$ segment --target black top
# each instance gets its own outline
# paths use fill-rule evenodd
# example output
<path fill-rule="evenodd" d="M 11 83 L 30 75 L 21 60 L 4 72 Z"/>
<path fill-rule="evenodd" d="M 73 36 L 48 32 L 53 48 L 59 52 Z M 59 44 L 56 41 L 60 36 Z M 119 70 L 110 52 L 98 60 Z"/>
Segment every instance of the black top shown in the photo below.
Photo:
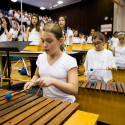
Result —
<path fill-rule="evenodd" d="M 32 42 L 30 41 L 3 41 L 5 42 L 0 42 L 0 51 L 9 51 L 18 52 L 22 50 Z"/>

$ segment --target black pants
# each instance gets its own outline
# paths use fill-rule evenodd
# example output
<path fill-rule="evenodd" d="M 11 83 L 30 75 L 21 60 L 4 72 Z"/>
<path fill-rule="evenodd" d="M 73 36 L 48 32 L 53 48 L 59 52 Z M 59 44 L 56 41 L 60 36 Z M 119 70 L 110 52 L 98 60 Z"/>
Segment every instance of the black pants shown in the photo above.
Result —
<path fill-rule="evenodd" d="M 36 62 L 37 58 L 35 57 L 34 57 L 30 60 L 31 66 L 31 79 L 33 77 L 37 66 L 36 67 Z"/>

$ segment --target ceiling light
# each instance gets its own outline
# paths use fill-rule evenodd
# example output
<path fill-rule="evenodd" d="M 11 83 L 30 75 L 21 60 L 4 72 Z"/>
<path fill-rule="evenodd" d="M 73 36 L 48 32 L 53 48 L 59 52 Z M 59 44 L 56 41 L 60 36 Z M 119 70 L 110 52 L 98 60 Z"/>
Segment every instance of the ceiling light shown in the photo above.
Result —
<path fill-rule="evenodd" d="M 17 0 L 10 0 L 13 2 L 17 2 Z"/>
<path fill-rule="evenodd" d="M 63 4 L 63 1 L 62 0 L 58 0 L 57 4 L 58 3 L 59 4 Z"/>
<path fill-rule="evenodd" d="M 40 7 L 41 10 L 45 10 L 45 7 Z"/>

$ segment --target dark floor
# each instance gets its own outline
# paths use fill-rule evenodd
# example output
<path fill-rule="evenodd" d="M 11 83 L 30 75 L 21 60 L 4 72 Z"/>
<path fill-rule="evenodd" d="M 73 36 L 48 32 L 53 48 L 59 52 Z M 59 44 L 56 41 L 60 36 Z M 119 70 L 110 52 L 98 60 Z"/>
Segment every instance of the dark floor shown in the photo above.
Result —
<path fill-rule="evenodd" d="M 110 124 L 103 123 L 99 121 L 97 121 L 97 125 L 108 125 Z"/>

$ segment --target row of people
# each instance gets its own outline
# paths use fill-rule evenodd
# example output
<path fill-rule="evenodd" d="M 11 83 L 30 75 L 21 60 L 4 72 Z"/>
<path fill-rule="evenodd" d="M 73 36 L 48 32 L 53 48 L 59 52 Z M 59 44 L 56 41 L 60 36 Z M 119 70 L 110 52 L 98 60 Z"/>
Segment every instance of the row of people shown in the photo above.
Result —
<path fill-rule="evenodd" d="M 31 81 L 36 81 L 34 82 L 29 82 L 25 84 L 24 89 L 30 90 L 35 84 L 39 85 L 43 90 L 43 96 L 49 98 L 59 99 L 63 101 L 67 101 L 74 102 L 75 100 L 75 96 L 78 92 L 78 78 L 77 67 L 76 59 L 68 55 L 61 49 L 63 45 L 64 39 L 62 35 L 62 29 L 56 24 L 49 24 L 44 27 L 40 37 L 42 42 L 42 45 L 45 51 L 45 53 L 39 55 L 37 61 L 36 60 L 37 67 L 34 75 Z M 112 79 L 112 75 L 111 70 L 115 70 L 117 69 L 116 65 L 115 60 L 111 51 L 103 48 L 103 45 L 105 41 L 105 38 L 103 34 L 99 32 L 97 32 L 92 36 L 92 41 L 95 47 L 96 48 L 88 51 L 84 65 L 85 69 L 85 76 L 88 76 L 88 80 L 95 81 L 99 80 L 107 82 Z M 125 33 L 120 31 L 119 36 L 119 37 L 124 45 L 123 47 L 125 48 Z M 95 70 L 92 72 L 89 71 L 90 68 L 97 69 L 101 69 L 99 70 Z"/>
<path fill-rule="evenodd" d="M 30 26 L 27 30 L 25 37 L 25 41 L 34 41 L 30 44 L 33 45 L 39 45 L 41 43 L 40 40 L 40 34 L 42 30 L 42 28 L 41 28 L 39 23 L 39 19 L 38 15 L 34 14 L 32 17 L 32 21 Z M 12 28 L 10 27 L 9 20 L 5 17 L 4 16 L 1 20 L 2 22 L 2 26 L 0 32 L 0 41 L 12 41 L 12 37 L 13 38 L 12 36 L 14 35 Z M 67 24 L 66 19 L 67 21 L 66 17 L 62 16 L 60 17 L 59 18 L 59 26 L 61 27 L 64 37 L 65 44 L 72 44 L 73 39 L 71 33 L 72 31 L 66 28 L 65 28 Z M 94 34 L 94 32 L 93 30 L 91 34 Z M 68 32 L 65 32 L 66 31 Z M 69 42 L 71 43 L 68 43 Z"/>
<path fill-rule="evenodd" d="M 23 28 L 23 33 L 21 33 L 20 23 L 19 23 L 21 20 L 21 14 L 20 10 L 17 10 L 10 8 L 9 13 L 8 12 L 4 13 L 4 11 L 1 11 L 0 14 L 0 18 L 4 17 L 5 16 L 6 18 L 7 16 L 10 21 L 11 26 L 12 25 L 14 31 L 13 40 L 13 41 L 16 40 L 21 41 L 25 39 L 25 35 L 27 30 L 27 26 L 29 27 L 31 23 L 31 18 L 33 14 L 31 13 L 26 12 L 28 11 L 23 11 L 22 21 L 23 23 L 24 24 L 22 30 Z M 79 31 L 74 29 L 72 29 L 68 27 L 66 28 L 69 29 L 70 29 L 69 35 L 72 36 L 72 40 L 67 39 L 67 45 L 71 44 L 70 40 L 71 41 L 73 42 L 71 43 L 92 43 L 92 37 L 95 32 L 95 29 L 91 29 L 89 37 L 88 35 L 84 35 L 83 33 L 79 33 Z M 48 23 L 52 23 L 54 21 L 50 18 L 52 17 L 43 16 L 39 15 L 40 26 L 43 27 L 44 27 L 44 25 Z M 111 39 L 108 39 L 109 44 L 113 45 L 111 44 L 118 42 L 117 33 L 119 32 L 114 32 L 113 37 L 112 35 Z M 64 19 L 65 20 L 67 20 L 66 17 L 64 17 Z M 67 21 L 65 21 L 66 23 L 67 26 Z M 57 21 L 54 22 L 57 23 Z"/>
<path fill-rule="evenodd" d="M 12 20 L 14 18 L 18 20 L 18 22 L 21 22 L 21 11 L 19 10 L 17 10 L 10 8 L 9 13 L 7 12 L 4 13 L 4 11 L 1 11 L 0 14 L 0 18 L 5 17 L 3 16 L 8 17 L 9 20 Z M 34 13 L 29 12 L 29 13 L 26 11 L 22 11 L 22 22 L 28 25 L 29 27 L 31 20 L 31 18 Z M 43 16 L 39 15 L 39 17 L 40 23 L 43 28 L 44 24 L 49 23 L 54 21 L 50 18 L 52 17 Z"/>
<path fill-rule="evenodd" d="M 33 75 L 32 81 L 37 81 L 35 82 L 42 87 L 43 87 L 43 95 L 46 97 L 51 97 L 56 99 L 60 99 L 64 101 L 66 101 L 66 100 L 71 102 L 75 101 L 75 97 L 73 95 L 77 94 L 78 90 L 78 79 L 77 66 L 78 68 L 76 61 L 73 57 L 69 56 L 64 52 L 63 51 L 63 42 L 67 40 L 66 36 L 69 35 L 64 30 L 63 25 L 64 22 L 60 19 L 61 17 L 59 19 L 59 25 L 55 24 L 47 24 L 43 29 L 39 37 L 45 52 L 44 54 L 40 55 L 39 56 L 36 63 L 37 65 L 36 71 L 34 77 Z M 101 72 L 94 71 L 93 73 L 89 74 L 88 78 L 91 80 L 102 80 L 106 82 L 111 79 L 111 70 L 110 72 L 111 69 L 116 70 L 116 64 L 112 54 L 109 50 L 103 49 L 103 44 L 105 39 L 103 35 L 102 34 L 97 32 L 93 35 L 92 40 L 95 47 L 95 49 L 93 50 L 88 51 L 84 65 L 85 67 L 85 76 L 90 67 L 96 69 L 101 68 L 106 68 L 110 70 L 103 70 L 99 70 Z M 7 38 L 9 40 L 12 34 L 7 31 L 9 31 L 8 26 L 6 21 L 3 17 L 2 19 L 3 23 L 1 28 L 4 28 L 4 34 Z M 33 24 L 31 25 L 34 25 L 27 30 L 30 32 L 28 38 L 31 35 L 34 28 L 37 29 L 38 17 L 34 16 L 32 18 Z M 125 43 L 125 36 L 124 31 L 123 33 L 119 33 L 119 36 L 122 37 L 121 39 L 123 43 Z M 29 89 L 36 83 L 28 83 L 27 83 L 24 88 Z M 63 38 L 62 33 L 63 31 L 64 36 Z M 125 44 L 122 46 L 125 47 Z M 35 31 L 38 32 L 37 30 Z M 69 38 L 70 40 L 70 35 Z"/>

